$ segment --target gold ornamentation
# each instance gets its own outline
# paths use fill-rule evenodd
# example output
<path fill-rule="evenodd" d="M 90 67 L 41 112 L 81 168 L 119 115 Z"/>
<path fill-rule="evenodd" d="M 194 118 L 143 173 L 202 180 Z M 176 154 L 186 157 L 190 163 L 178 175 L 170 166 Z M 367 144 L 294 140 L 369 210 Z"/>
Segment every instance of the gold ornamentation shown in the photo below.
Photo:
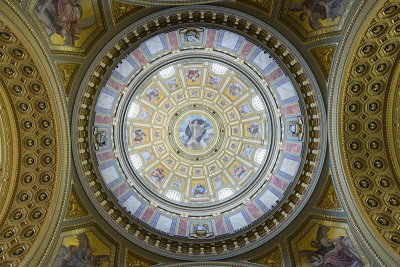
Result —
<path fill-rule="evenodd" d="M 259 10 L 270 15 L 271 14 L 274 2 L 273 0 L 237 0 L 238 2 L 250 5 L 260 9 Z"/>
<path fill-rule="evenodd" d="M 110 0 L 112 1 L 111 8 L 111 14 L 114 26 L 120 22 L 127 17 L 136 12 L 144 8 L 145 7 L 141 6 L 125 2 L 118 1 L 114 0 Z"/>
<path fill-rule="evenodd" d="M 283 262 L 282 253 L 280 245 L 277 246 L 271 250 L 270 250 L 263 255 L 252 260 L 250 260 L 250 262 L 268 266 L 275 267 L 279 267 L 283 266 Z"/>
<path fill-rule="evenodd" d="M 59 215 L 66 206 L 66 192 L 69 187 L 69 171 L 67 167 L 70 159 L 68 127 L 65 102 L 62 98 L 62 85 L 55 79 L 57 72 L 52 66 L 46 50 L 39 42 L 32 29 L 11 4 L 3 1 L 0 5 L 0 41 L 1 45 L 0 76 L 0 150 L 0 178 L 2 189 L 0 213 L 0 229 L 4 229 L 6 240 L 2 238 L 0 247 L 1 251 L 0 262 L 5 265 L 18 265 L 22 266 L 39 265 L 51 245 L 56 232 L 56 226 L 62 221 Z M 12 115 L 7 123 L 4 118 L 10 111 Z M 8 199 L 2 202 L 4 195 Z"/>
<path fill-rule="evenodd" d="M 346 182 L 350 187 L 352 196 L 347 197 L 347 202 L 353 198 L 364 220 L 373 234 L 381 240 L 387 250 L 391 250 L 394 255 L 399 253 L 400 246 L 390 238 L 392 232 L 399 230 L 400 224 L 396 217 L 396 207 L 392 205 L 389 199 L 398 199 L 398 186 L 400 170 L 396 168 L 396 160 L 390 150 L 394 147 L 387 138 L 392 135 L 391 124 L 386 124 L 387 129 L 384 130 L 385 114 L 395 114 L 395 107 L 391 104 L 392 110 L 387 109 L 395 97 L 389 97 L 390 93 L 398 90 L 395 83 L 391 84 L 391 77 L 397 77 L 399 72 L 395 75 L 399 48 L 398 41 L 400 33 L 400 23 L 395 19 L 399 13 L 400 7 L 398 2 L 384 1 L 381 5 L 376 7 L 377 13 L 373 15 L 357 35 L 348 60 L 341 83 L 338 109 L 340 150 L 342 162 L 335 164 L 343 164 Z M 337 177 L 341 194 L 347 191 L 340 187 L 341 179 Z M 390 221 L 382 217 L 381 213 L 390 216 Z M 391 14 L 386 10 L 394 10 Z M 398 135 L 394 139 L 398 140 Z"/>
<path fill-rule="evenodd" d="M 318 202 L 316 206 L 318 208 L 333 210 L 342 210 L 340 203 L 335 190 L 331 175 L 329 174 L 325 187 Z"/>
<path fill-rule="evenodd" d="M 70 193 L 70 197 L 66 212 L 65 219 L 74 219 L 86 216 L 88 213 L 85 207 L 82 202 L 78 196 L 77 192 L 74 185 L 72 185 Z"/>
<path fill-rule="evenodd" d="M 64 88 L 67 98 L 68 99 L 73 81 L 77 73 L 80 66 L 79 64 L 75 63 L 58 63 L 57 66 Z"/>
<path fill-rule="evenodd" d="M 336 46 L 321 46 L 323 47 L 319 47 L 312 49 L 312 53 L 314 57 L 315 57 L 321 68 L 324 75 L 326 81 L 328 80 L 331 66 L 333 58 L 335 54 L 336 48 Z"/>
<path fill-rule="evenodd" d="M 126 250 L 125 259 L 125 266 L 128 267 L 146 267 L 151 266 L 156 264 L 155 262 L 143 259 L 143 258 L 138 256 L 133 252 L 129 250 Z"/>

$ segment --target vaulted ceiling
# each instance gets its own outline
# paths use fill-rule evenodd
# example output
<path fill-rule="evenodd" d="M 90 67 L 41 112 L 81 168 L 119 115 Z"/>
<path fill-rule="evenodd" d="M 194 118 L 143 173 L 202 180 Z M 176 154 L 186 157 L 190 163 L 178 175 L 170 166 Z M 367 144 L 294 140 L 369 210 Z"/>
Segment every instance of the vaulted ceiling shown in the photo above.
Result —
<path fill-rule="evenodd" d="M 84 260 L 91 266 L 205 266 L 215 264 L 219 266 L 322 266 L 329 263 L 335 266 L 392 266 L 400 264 L 399 119 L 399 89 L 400 5 L 398 1 L 338 0 L 332 1 L 287 0 L 211 1 L 21 0 L 0 2 L 0 203 L 4 203 L 0 208 L 0 262 L 6 266 L 80 266 Z M 346 250 L 347 259 L 339 259 L 338 254 Z"/>

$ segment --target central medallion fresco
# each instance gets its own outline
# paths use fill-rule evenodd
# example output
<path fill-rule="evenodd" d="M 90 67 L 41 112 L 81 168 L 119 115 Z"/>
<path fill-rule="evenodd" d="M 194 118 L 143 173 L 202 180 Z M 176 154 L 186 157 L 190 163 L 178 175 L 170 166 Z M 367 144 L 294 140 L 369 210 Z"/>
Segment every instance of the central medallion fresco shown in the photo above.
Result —
<path fill-rule="evenodd" d="M 189 205 L 203 205 L 229 199 L 245 189 L 259 172 L 267 154 L 271 140 L 271 119 L 265 102 L 254 84 L 242 73 L 235 68 L 215 60 L 194 58 L 190 60 L 181 60 L 161 67 L 155 71 L 155 75 L 146 79 L 138 86 L 137 93 L 131 96 L 125 122 L 126 139 L 123 143 L 127 148 L 130 165 L 144 186 L 154 193 L 166 200 Z"/>
<path fill-rule="evenodd" d="M 189 153 L 193 153 L 202 152 L 210 147 L 211 144 L 214 139 L 214 125 L 206 115 L 196 111 L 188 115 L 184 116 L 177 126 L 177 135 L 175 138 L 179 139 L 181 145 L 182 145 L 187 149 Z"/>

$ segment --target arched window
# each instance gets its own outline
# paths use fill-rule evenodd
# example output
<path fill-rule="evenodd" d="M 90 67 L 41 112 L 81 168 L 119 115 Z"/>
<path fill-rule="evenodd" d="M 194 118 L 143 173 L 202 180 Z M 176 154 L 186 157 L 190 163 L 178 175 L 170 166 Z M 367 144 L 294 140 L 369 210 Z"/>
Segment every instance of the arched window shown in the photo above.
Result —
<path fill-rule="evenodd" d="M 258 96 L 256 96 L 252 98 L 252 102 L 253 106 L 254 107 L 256 111 L 260 111 L 264 109 L 264 106 L 260 97 Z"/>
<path fill-rule="evenodd" d="M 220 190 L 217 195 L 218 199 L 218 200 L 222 200 L 232 195 L 233 194 L 233 190 L 230 188 L 224 188 Z"/>
<path fill-rule="evenodd" d="M 168 66 L 170 67 L 167 67 L 163 69 L 159 72 L 160 76 L 164 79 L 171 76 L 175 71 L 174 67 L 172 66 Z"/>
<path fill-rule="evenodd" d="M 133 102 L 130 107 L 128 113 L 128 117 L 131 118 L 135 118 L 137 115 L 139 111 L 139 106 L 138 104 Z"/>
<path fill-rule="evenodd" d="M 132 154 L 134 155 L 130 155 L 130 158 L 131 162 L 136 170 L 138 170 L 142 165 L 142 161 L 138 155 L 136 154 Z"/>
<path fill-rule="evenodd" d="M 261 164 L 264 158 L 266 153 L 266 149 L 264 148 L 259 148 L 255 153 L 254 157 L 254 161 L 259 164 Z"/>
<path fill-rule="evenodd" d="M 212 69 L 216 74 L 220 74 L 221 75 L 225 74 L 228 68 L 227 67 L 217 63 L 212 63 Z"/>
<path fill-rule="evenodd" d="M 174 201 L 179 202 L 181 198 L 181 194 L 178 192 L 173 190 L 169 190 L 168 192 L 167 190 L 166 197 Z"/>

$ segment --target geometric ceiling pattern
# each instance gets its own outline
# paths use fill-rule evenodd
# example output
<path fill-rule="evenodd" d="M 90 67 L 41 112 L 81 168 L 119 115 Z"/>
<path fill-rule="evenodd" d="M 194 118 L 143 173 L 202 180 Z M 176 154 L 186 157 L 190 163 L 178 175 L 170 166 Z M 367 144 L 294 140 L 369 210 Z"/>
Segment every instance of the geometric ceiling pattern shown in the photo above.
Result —
<path fill-rule="evenodd" d="M 400 7 L 397 1 L 338 0 L 330 1 L 287 0 L 283 1 L 263 0 L 236 1 L 194 0 L 157 1 L 153 0 L 65 1 L 22 0 L 0 2 L 0 193 L 0 262 L 10 266 L 208 266 L 358 266 L 399 265 L 400 234 L 399 145 L 399 35 Z"/>

